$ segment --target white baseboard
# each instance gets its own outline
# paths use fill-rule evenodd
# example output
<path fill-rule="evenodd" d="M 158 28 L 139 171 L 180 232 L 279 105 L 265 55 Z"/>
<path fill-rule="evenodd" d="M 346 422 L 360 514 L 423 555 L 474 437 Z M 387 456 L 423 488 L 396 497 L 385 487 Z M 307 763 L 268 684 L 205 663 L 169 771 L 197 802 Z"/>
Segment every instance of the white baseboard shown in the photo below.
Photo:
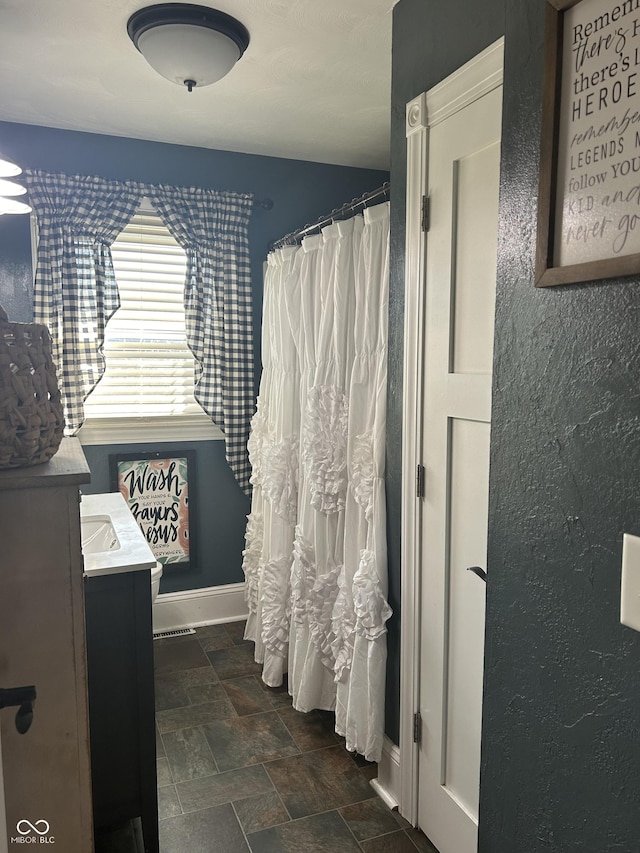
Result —
<path fill-rule="evenodd" d="M 153 631 L 164 631 L 204 625 L 237 621 L 247 618 L 248 613 L 244 595 L 244 583 L 238 583 L 212 587 L 160 594 L 153 605 Z"/>
<path fill-rule="evenodd" d="M 390 809 L 395 809 L 399 807 L 400 799 L 400 749 L 390 739 L 385 736 L 383 745 L 382 758 L 378 766 L 378 777 L 371 782 L 372 787 Z"/>

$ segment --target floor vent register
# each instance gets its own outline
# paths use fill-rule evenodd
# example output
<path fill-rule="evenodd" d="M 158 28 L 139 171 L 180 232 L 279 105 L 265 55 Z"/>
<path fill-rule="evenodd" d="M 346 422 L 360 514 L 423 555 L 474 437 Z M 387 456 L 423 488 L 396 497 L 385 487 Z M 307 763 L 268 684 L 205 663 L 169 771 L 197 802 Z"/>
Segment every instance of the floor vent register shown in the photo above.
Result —
<path fill-rule="evenodd" d="M 180 629 L 157 632 L 154 632 L 153 636 L 154 640 L 159 639 L 175 637 L 194 634 L 196 633 L 195 629 L 191 628 L 184 628 Z"/>

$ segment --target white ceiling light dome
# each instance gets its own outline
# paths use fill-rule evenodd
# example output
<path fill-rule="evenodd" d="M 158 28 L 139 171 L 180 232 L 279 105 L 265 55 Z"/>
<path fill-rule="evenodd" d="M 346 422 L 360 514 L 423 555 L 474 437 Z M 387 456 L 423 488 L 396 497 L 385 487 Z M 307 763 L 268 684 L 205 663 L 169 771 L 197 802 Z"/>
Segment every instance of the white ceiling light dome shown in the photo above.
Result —
<path fill-rule="evenodd" d="M 227 74 L 243 54 L 249 43 L 249 32 L 239 21 L 223 12 L 203 6 L 183 3 L 168 3 L 150 6 L 137 11 L 128 20 L 127 31 L 135 46 L 156 71 L 171 82 L 186 86 L 189 91 L 215 83 Z"/>

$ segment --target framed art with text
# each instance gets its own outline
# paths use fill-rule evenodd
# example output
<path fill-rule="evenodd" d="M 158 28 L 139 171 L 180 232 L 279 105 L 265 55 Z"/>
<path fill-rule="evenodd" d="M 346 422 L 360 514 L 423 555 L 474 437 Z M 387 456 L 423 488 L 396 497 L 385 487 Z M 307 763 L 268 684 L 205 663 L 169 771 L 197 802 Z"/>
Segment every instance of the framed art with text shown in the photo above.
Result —
<path fill-rule="evenodd" d="M 640 273 L 640 0 L 546 0 L 545 69 L 536 262 L 536 286 L 547 286 L 576 283 Z"/>
<path fill-rule="evenodd" d="M 142 531 L 157 561 L 167 567 L 190 568 L 194 559 L 195 545 L 193 506 L 194 480 L 194 452 L 166 452 L 159 451 L 110 455 L 112 489 L 121 492 Z"/>

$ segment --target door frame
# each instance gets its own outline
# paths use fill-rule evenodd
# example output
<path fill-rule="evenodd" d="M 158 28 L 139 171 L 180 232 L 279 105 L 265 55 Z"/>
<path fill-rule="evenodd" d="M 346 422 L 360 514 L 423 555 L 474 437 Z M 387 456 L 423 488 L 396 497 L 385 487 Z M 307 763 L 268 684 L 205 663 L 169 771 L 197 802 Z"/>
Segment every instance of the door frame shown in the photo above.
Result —
<path fill-rule="evenodd" d="M 419 745 L 414 742 L 414 714 L 419 710 L 421 621 L 420 616 L 421 584 L 420 576 L 422 539 L 421 520 L 421 498 L 417 496 L 416 476 L 423 457 L 422 434 L 426 257 L 428 236 L 422 229 L 423 197 L 428 195 L 428 146 L 430 129 L 503 83 L 504 38 L 500 38 L 436 86 L 406 104 L 407 168 L 405 270 L 405 292 L 402 455 L 401 580 L 400 740 L 399 811 L 414 826 L 418 822 L 418 763 Z"/>

